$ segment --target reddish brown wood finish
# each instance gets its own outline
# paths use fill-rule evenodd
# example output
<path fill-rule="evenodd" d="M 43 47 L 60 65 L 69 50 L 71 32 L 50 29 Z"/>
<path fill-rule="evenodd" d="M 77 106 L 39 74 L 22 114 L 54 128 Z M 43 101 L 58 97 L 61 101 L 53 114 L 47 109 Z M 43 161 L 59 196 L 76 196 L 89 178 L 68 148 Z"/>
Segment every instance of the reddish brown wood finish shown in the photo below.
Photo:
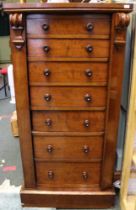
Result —
<path fill-rule="evenodd" d="M 24 187 L 21 192 L 21 200 L 24 206 L 50 207 L 63 208 L 110 208 L 113 204 L 114 194 L 112 187 L 114 168 L 115 154 L 120 103 L 125 43 L 126 39 L 126 29 L 129 22 L 128 12 L 132 11 L 132 5 L 118 4 L 82 4 L 78 3 L 62 4 L 5 4 L 4 9 L 10 13 L 12 60 L 13 58 L 16 94 L 22 158 L 24 171 Z"/>
<path fill-rule="evenodd" d="M 94 112 L 86 111 L 40 111 L 33 111 L 32 114 L 32 118 L 33 130 L 36 131 L 47 132 L 45 131 L 56 132 L 75 132 L 100 132 L 104 131 L 105 112 L 100 112 L 92 111 Z M 50 120 L 51 121 L 51 125 L 48 126 L 46 122 L 46 121 Z M 86 123 L 87 125 L 87 126 L 85 125 Z"/>
<path fill-rule="evenodd" d="M 44 105 L 47 109 L 47 107 L 69 107 L 67 106 L 74 107 L 105 107 L 106 105 L 106 88 L 104 87 L 57 87 L 41 87 L 35 86 L 37 87 L 30 87 L 31 105 L 33 107 L 39 107 L 38 109 L 39 111 L 39 108 L 44 109 Z"/>
<path fill-rule="evenodd" d="M 56 188 L 61 186 L 62 188 L 64 187 L 68 187 L 72 188 L 73 187 L 78 188 L 82 187 L 85 189 L 94 185 L 98 185 L 99 187 L 100 177 L 100 163 L 74 163 L 68 162 L 70 163 L 54 162 L 53 163 L 47 162 L 43 162 L 40 161 L 36 162 L 36 172 L 37 181 L 38 185 L 44 185 L 45 189 L 46 187 L 48 188 L 52 187 Z M 96 175 L 97 173 L 97 177 Z"/>
<path fill-rule="evenodd" d="M 68 16 L 55 15 L 57 16 L 49 15 L 28 15 L 27 28 L 27 33 L 29 38 L 52 38 L 57 36 L 58 38 L 63 37 L 71 37 L 75 38 L 79 37 L 80 38 L 81 36 L 85 38 L 97 38 L 101 35 L 103 35 L 103 38 L 108 38 L 110 33 L 110 19 L 108 15 L 94 15 L 74 16 Z M 74 27 L 71 27 L 71 21 L 72 23 Z M 89 26 L 93 26 L 91 27 L 89 29 Z M 101 30 L 98 29 L 102 28 L 101 29 Z"/>
<path fill-rule="evenodd" d="M 35 159 L 42 159 L 50 161 L 76 161 L 80 162 L 81 161 L 85 161 L 89 162 L 90 161 L 101 160 L 102 156 L 103 141 L 103 137 L 97 136 L 93 137 L 89 136 L 82 137 L 78 136 L 51 136 L 42 136 L 44 137 L 38 136 L 34 136 L 33 139 L 34 149 L 34 153 Z"/>
<path fill-rule="evenodd" d="M 36 190 L 30 190 L 22 189 L 21 192 L 21 198 L 23 205 L 23 206 L 27 206 L 29 207 L 33 206 L 42 207 L 48 207 L 67 208 L 77 208 L 78 205 L 78 208 L 110 208 L 114 205 L 114 201 L 115 195 L 114 190 L 106 191 L 101 192 L 99 188 L 95 190 L 90 189 L 89 192 L 84 190 L 83 188 L 78 188 L 78 191 L 73 189 L 64 191 L 46 190 L 48 191 Z"/>
<path fill-rule="evenodd" d="M 116 154 L 115 152 L 116 148 L 117 137 L 118 131 L 118 127 L 120 108 L 121 97 L 122 83 L 123 76 L 124 56 L 125 52 L 126 36 L 126 30 L 129 23 L 129 18 L 128 14 L 122 14 L 122 15 L 117 13 L 113 15 L 112 22 L 112 27 L 111 31 L 112 35 L 111 40 L 110 61 L 110 65 L 109 69 L 110 73 L 109 87 L 108 94 L 108 105 L 106 121 L 105 137 L 105 141 L 103 157 L 102 175 L 101 178 L 101 185 L 103 189 L 106 189 L 112 185 L 114 177 L 113 171 L 114 171 L 115 158 Z"/>
<path fill-rule="evenodd" d="M 54 57 L 55 58 L 68 58 L 72 57 L 81 58 L 95 57 L 99 57 L 106 58 L 109 56 L 109 41 L 107 40 L 99 40 L 81 39 L 56 39 L 28 39 L 28 56 L 46 58 Z M 92 48 L 92 52 L 88 52 L 88 47 Z M 45 52 L 44 47 L 48 47 L 48 52 Z"/>
<path fill-rule="evenodd" d="M 22 40 L 26 40 L 25 33 L 25 20 L 22 19 L 22 15 L 17 14 L 10 17 L 11 25 L 11 37 L 10 42 L 12 49 L 12 59 L 14 70 L 15 89 L 16 99 L 16 104 L 18 120 L 19 130 L 20 142 L 22 158 L 23 162 L 24 182 L 25 187 L 28 188 L 34 188 L 35 186 L 35 175 L 33 159 L 33 152 L 32 143 L 30 114 L 29 105 L 29 99 L 28 84 L 27 67 L 26 46 L 25 42 L 21 51 L 17 49 L 21 47 L 22 47 Z M 14 23 L 18 25 L 18 26 L 22 26 L 22 30 L 21 31 L 13 30 Z"/>
<path fill-rule="evenodd" d="M 63 83 L 72 85 L 79 83 L 86 84 L 86 83 L 92 85 L 97 83 L 97 85 L 107 84 L 108 76 L 108 64 L 104 62 L 98 62 L 100 63 L 92 62 L 38 62 L 38 66 L 36 62 L 30 62 L 29 65 L 29 73 L 30 85 L 45 85 L 54 83 L 61 84 Z M 91 76 L 88 76 L 89 72 L 91 72 Z M 49 76 L 48 74 L 49 71 Z"/>

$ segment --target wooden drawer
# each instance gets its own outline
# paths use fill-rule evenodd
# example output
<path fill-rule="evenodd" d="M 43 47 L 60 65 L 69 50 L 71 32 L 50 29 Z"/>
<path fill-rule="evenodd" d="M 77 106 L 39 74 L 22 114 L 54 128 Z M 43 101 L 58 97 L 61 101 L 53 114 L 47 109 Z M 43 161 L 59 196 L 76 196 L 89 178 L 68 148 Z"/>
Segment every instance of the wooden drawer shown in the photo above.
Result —
<path fill-rule="evenodd" d="M 108 64 L 106 63 L 98 62 L 100 63 L 86 62 L 38 62 L 30 62 L 29 65 L 29 74 L 30 84 L 38 84 L 57 83 L 103 83 L 107 83 L 108 71 Z"/>
<path fill-rule="evenodd" d="M 99 40 L 81 39 L 28 39 L 28 55 L 31 56 L 46 58 L 51 58 L 49 57 L 58 58 L 85 58 L 98 57 L 105 58 L 109 57 L 109 41 L 107 40 Z"/>
<path fill-rule="evenodd" d="M 38 87 L 34 86 L 30 88 L 31 104 L 32 107 L 34 107 L 34 109 L 43 109 L 43 110 L 48 107 L 95 107 L 105 107 L 106 105 L 106 87 Z"/>
<path fill-rule="evenodd" d="M 51 131 L 70 132 L 102 132 L 104 131 L 105 117 L 105 112 L 99 111 L 100 112 L 92 111 L 93 112 L 87 111 L 33 111 L 32 114 L 32 126 L 34 131 Z"/>
<path fill-rule="evenodd" d="M 34 155 L 36 159 L 42 159 L 52 161 L 52 160 L 77 161 L 89 161 L 96 160 L 101 161 L 102 157 L 103 137 L 99 136 L 72 136 L 34 136 L 33 139 L 34 151 Z"/>
<path fill-rule="evenodd" d="M 99 185 L 100 181 L 100 163 L 74 163 L 68 162 L 70 163 L 52 162 L 36 162 L 36 170 L 37 184 L 42 185 L 43 185 L 46 187 L 78 187 L 76 186 L 86 187 L 86 188 L 91 186 L 92 185 Z"/>
<path fill-rule="evenodd" d="M 71 35 L 74 37 L 83 37 L 81 36 L 88 37 L 96 36 L 101 35 L 108 35 L 106 36 L 101 36 L 104 38 L 109 36 L 110 32 L 110 19 L 108 15 L 86 15 L 82 16 L 74 15 L 75 16 L 70 15 L 60 16 L 62 15 L 57 16 L 43 15 L 29 15 L 27 19 L 27 31 L 28 37 L 33 35 L 44 37 L 50 37 L 54 35 L 57 37 L 64 35 L 66 36 Z"/>

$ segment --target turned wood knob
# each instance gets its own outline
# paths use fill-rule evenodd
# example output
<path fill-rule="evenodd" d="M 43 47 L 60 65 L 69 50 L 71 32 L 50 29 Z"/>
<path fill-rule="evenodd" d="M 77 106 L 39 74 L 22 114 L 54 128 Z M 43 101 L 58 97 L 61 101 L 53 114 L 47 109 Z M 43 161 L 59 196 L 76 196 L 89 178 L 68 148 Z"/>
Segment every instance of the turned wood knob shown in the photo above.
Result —
<path fill-rule="evenodd" d="M 53 146 L 52 145 L 48 145 L 47 147 L 47 151 L 48 153 L 52 153 L 53 149 Z"/>
<path fill-rule="evenodd" d="M 52 120 L 50 119 L 46 119 L 45 122 L 45 123 L 49 128 L 52 124 Z"/>
<path fill-rule="evenodd" d="M 86 45 L 86 49 L 88 53 L 91 53 L 93 51 L 93 47 L 91 45 L 88 45 L 87 47 Z"/>
<path fill-rule="evenodd" d="M 49 179 L 53 179 L 54 177 L 54 172 L 52 171 L 48 171 L 48 177 Z"/>
<path fill-rule="evenodd" d="M 88 179 L 88 173 L 85 171 L 83 171 L 82 174 L 83 179 L 86 180 Z"/>
<path fill-rule="evenodd" d="M 43 48 L 44 52 L 48 53 L 50 49 L 50 47 L 48 46 L 44 46 Z"/>
<path fill-rule="evenodd" d="M 43 30 L 46 31 L 49 29 L 49 25 L 47 24 L 43 24 L 42 27 Z"/>
<path fill-rule="evenodd" d="M 92 97 L 88 94 L 87 93 L 84 97 L 84 100 L 87 102 L 92 102 Z"/>
<path fill-rule="evenodd" d="M 89 153 L 89 146 L 88 145 L 84 145 L 83 148 L 83 152 L 85 153 Z"/>
<path fill-rule="evenodd" d="M 51 101 L 52 96 L 51 95 L 47 93 L 47 94 L 44 95 L 44 99 L 48 102 L 49 101 Z"/>
<path fill-rule="evenodd" d="M 51 71 L 49 69 L 45 69 L 43 73 L 45 75 L 43 76 L 49 77 L 51 75 Z"/>
<path fill-rule="evenodd" d="M 88 30 L 89 32 L 93 30 L 94 28 L 93 24 L 92 23 L 88 23 L 86 27 L 87 28 L 87 32 Z"/>
<path fill-rule="evenodd" d="M 89 127 L 90 125 L 90 121 L 88 120 L 84 120 L 83 124 L 85 128 L 86 127 Z"/>
<path fill-rule="evenodd" d="M 93 75 L 93 74 L 92 70 L 88 69 L 85 70 L 85 75 L 88 77 L 92 77 Z"/>

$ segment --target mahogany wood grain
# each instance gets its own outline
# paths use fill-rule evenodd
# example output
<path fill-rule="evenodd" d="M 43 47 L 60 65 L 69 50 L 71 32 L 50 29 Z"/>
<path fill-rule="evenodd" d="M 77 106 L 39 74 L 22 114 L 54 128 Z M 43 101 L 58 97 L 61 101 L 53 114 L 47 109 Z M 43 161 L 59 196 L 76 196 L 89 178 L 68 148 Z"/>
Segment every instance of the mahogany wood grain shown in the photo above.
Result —
<path fill-rule="evenodd" d="M 35 172 L 33 160 L 33 149 L 32 144 L 31 127 L 31 123 L 29 105 L 29 96 L 28 85 L 27 64 L 27 58 L 26 49 L 27 47 L 25 43 L 23 47 L 23 48 L 20 52 L 15 46 L 13 42 L 12 44 L 12 40 L 18 38 L 16 32 L 10 28 L 10 32 L 11 36 L 10 44 L 12 51 L 12 55 L 13 69 L 15 85 L 16 104 L 18 123 L 19 127 L 19 131 L 20 145 L 22 161 L 23 166 L 24 180 L 24 186 L 27 188 L 34 188 L 35 186 Z M 22 39 L 25 39 L 25 30 L 23 30 L 22 35 Z M 18 16 L 16 16 L 17 20 L 16 20 L 18 23 Z"/>
<path fill-rule="evenodd" d="M 48 84 L 57 83 L 64 83 L 67 85 L 68 83 L 73 84 L 78 83 L 82 83 L 82 85 L 85 83 L 89 84 L 98 83 L 100 86 L 103 82 L 107 84 L 108 76 L 108 64 L 104 62 L 98 62 L 100 63 L 94 62 L 45 62 L 29 62 L 29 79 L 30 85 L 33 84 L 37 85 L 41 84 L 46 85 L 48 82 Z M 88 72 L 90 72 L 90 76 L 87 75 Z M 49 75 L 47 74 L 49 71 Z"/>
<path fill-rule="evenodd" d="M 48 162 L 44 162 L 36 161 L 36 170 L 37 184 L 40 185 L 44 185 L 44 187 L 60 187 L 58 186 L 65 187 L 73 187 L 71 186 L 80 187 L 84 187 L 84 189 L 89 187 L 92 185 L 99 185 L 100 179 L 100 163 L 70 163 L 72 162 L 67 163 L 59 162 L 60 163 Z M 50 171 L 50 175 L 49 173 Z M 97 173 L 97 177 L 96 175 Z"/>
<path fill-rule="evenodd" d="M 44 3 L 45 4 L 37 3 L 22 3 L 20 6 L 20 3 L 6 3 L 3 5 L 3 9 L 8 12 L 14 12 L 35 13 L 35 12 L 39 14 L 39 12 L 43 12 L 42 13 L 46 11 L 47 15 L 49 13 L 54 15 L 54 13 L 57 13 L 62 14 L 60 13 L 67 14 L 65 13 L 74 14 L 98 14 L 104 13 L 104 14 L 108 13 L 111 14 L 117 12 L 125 12 L 127 13 L 132 11 L 133 9 L 133 4 L 127 3 L 128 6 L 124 6 L 127 4 L 123 3 L 98 3 L 94 3 L 90 5 L 91 4 L 86 3 L 82 4 L 82 3 Z"/>
<path fill-rule="evenodd" d="M 34 155 L 36 159 L 40 159 L 54 161 L 60 160 L 61 161 L 86 161 L 88 162 L 94 160 L 101 160 L 102 156 L 103 142 L 103 137 L 98 136 L 94 137 L 95 136 L 91 137 L 84 136 L 86 137 L 72 136 L 63 136 L 65 137 L 57 136 L 34 136 L 33 139 L 34 151 Z"/>
<path fill-rule="evenodd" d="M 31 106 L 42 107 L 42 110 L 45 105 L 46 109 L 48 107 L 69 107 L 67 106 L 74 107 L 105 107 L 106 105 L 106 87 L 65 87 L 38 87 L 34 86 L 30 88 Z"/>
<path fill-rule="evenodd" d="M 104 38 L 108 38 L 110 33 L 110 17 L 107 15 L 86 15 L 82 16 L 76 15 L 64 15 L 66 16 L 58 15 L 55 16 L 51 15 L 45 15 L 43 14 L 39 15 L 35 14 L 37 15 L 28 15 L 27 18 L 27 34 L 29 38 L 52 38 L 57 36 L 58 38 L 63 37 L 67 37 L 78 38 L 82 37 L 87 38 L 92 38 L 90 37 L 96 38 L 100 37 L 99 38 L 103 37 Z M 71 27 L 71 21 L 74 26 L 75 27 Z M 89 29 L 89 26 L 93 26 L 91 27 Z M 105 35 L 106 36 L 101 36 L 101 35 Z"/>
<path fill-rule="evenodd" d="M 72 132 L 96 132 L 100 132 L 104 131 L 105 112 L 101 112 L 91 111 L 93 112 L 85 111 L 33 111 L 32 114 L 32 119 L 33 131 L 50 132 L 63 132 L 63 131 L 67 132 L 71 131 Z M 47 126 L 46 120 L 51 120 L 51 125 Z M 89 125 L 87 126 L 84 125 L 87 119 Z"/>
<path fill-rule="evenodd" d="M 28 39 L 28 56 L 34 56 L 44 58 L 48 58 L 52 57 L 56 58 L 60 57 L 61 58 L 72 58 L 70 57 L 81 58 L 98 57 L 105 58 L 109 57 L 109 41 L 107 40 L 100 40 L 80 39 L 35 39 Z M 93 47 L 92 52 L 88 52 L 87 47 Z M 46 52 L 44 51 L 44 47 L 48 47 L 50 51 Z"/>
<path fill-rule="evenodd" d="M 54 4 L 29 3 L 21 4 L 17 3 L 15 4 L 4 4 L 4 10 L 10 13 L 12 58 L 14 66 L 14 71 L 17 105 L 21 150 L 23 163 L 24 177 L 24 187 L 21 191 L 21 201 L 24 206 L 64 208 L 110 208 L 113 204 L 115 194 L 113 191 L 113 183 L 115 156 L 120 103 L 123 72 L 123 66 L 126 38 L 126 30 L 129 23 L 129 17 L 128 13 L 132 11 L 132 4 L 108 3 L 93 4 L 79 3 L 52 3 Z M 86 69 L 89 70 L 87 79 L 85 73 Z M 47 67 L 51 72 L 47 71 Z"/>
<path fill-rule="evenodd" d="M 36 207 L 45 207 L 70 208 L 111 208 L 114 204 L 115 193 L 113 189 L 109 191 L 110 190 L 104 191 L 100 191 L 99 187 L 94 189 L 96 190 L 92 191 L 92 187 L 90 190 L 82 190 L 85 188 L 78 188 L 78 190 L 72 188 L 71 190 L 64 191 L 64 189 L 60 191 L 54 190 L 56 189 L 44 191 L 45 190 L 29 190 L 22 188 L 21 193 L 21 199 L 23 203 L 23 206 Z"/>
<path fill-rule="evenodd" d="M 120 112 L 121 95 L 122 89 L 123 74 L 124 60 L 125 51 L 126 33 L 127 26 L 129 23 L 129 18 L 127 14 L 121 15 L 117 22 L 116 22 L 118 15 L 119 14 L 113 14 L 112 21 L 112 25 L 111 32 L 112 34 L 111 39 L 110 60 L 110 64 L 109 71 L 110 73 L 108 93 L 108 101 L 107 108 L 108 106 L 106 117 L 105 137 L 105 141 L 103 153 L 103 164 L 102 168 L 101 185 L 103 189 L 106 189 L 112 185 L 114 178 L 114 173 L 116 153 L 115 153 L 117 142 L 118 129 Z M 117 40 L 123 41 L 124 43 L 123 45 L 118 43 L 118 46 L 116 43 Z"/>

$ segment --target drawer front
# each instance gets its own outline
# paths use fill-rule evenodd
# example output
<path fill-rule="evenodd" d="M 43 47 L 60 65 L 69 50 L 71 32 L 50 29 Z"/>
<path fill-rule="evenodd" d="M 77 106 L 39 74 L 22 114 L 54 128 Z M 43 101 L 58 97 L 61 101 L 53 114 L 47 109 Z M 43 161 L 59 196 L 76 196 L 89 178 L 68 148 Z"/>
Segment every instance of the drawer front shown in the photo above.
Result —
<path fill-rule="evenodd" d="M 40 35 L 47 37 L 51 35 L 61 36 L 62 35 L 72 35 L 76 37 L 80 36 L 85 35 L 89 37 L 96 35 L 108 35 L 109 37 L 110 31 L 110 20 L 108 15 L 103 15 L 83 16 L 67 16 L 69 15 L 63 16 L 59 15 L 55 16 L 45 15 L 32 15 L 27 17 L 27 32 L 28 36 L 35 35 L 39 36 Z"/>
<path fill-rule="evenodd" d="M 33 111 L 32 114 L 32 120 L 33 130 L 36 131 L 45 131 L 50 132 L 54 131 L 67 132 L 102 132 L 104 131 L 105 117 L 105 112 L 98 111 L 100 112 L 92 111 L 93 112 L 87 111 Z"/>
<path fill-rule="evenodd" d="M 28 55 L 31 56 L 46 58 L 51 58 L 49 57 L 56 58 L 81 58 L 98 57 L 105 58 L 109 57 L 109 41 L 107 40 L 100 40 L 80 39 L 34 39 L 28 39 Z"/>
<path fill-rule="evenodd" d="M 35 86 L 30 88 L 31 102 L 32 107 L 40 107 L 37 109 L 44 109 L 48 107 L 69 107 L 67 106 L 76 107 L 105 107 L 106 105 L 106 87 L 37 87 Z"/>
<path fill-rule="evenodd" d="M 45 84 L 50 83 L 81 83 L 92 83 L 99 82 L 97 83 L 105 82 L 106 84 L 108 77 L 108 64 L 106 63 L 101 63 L 79 62 L 53 62 L 30 62 L 29 65 L 29 72 L 30 84 L 33 83 L 41 83 Z"/>
<path fill-rule="evenodd" d="M 42 159 L 51 161 L 55 160 L 62 161 L 87 161 L 98 160 L 98 161 L 102 159 L 102 157 L 103 137 L 97 136 L 81 136 L 83 137 L 77 136 L 50 136 L 39 136 L 41 137 L 35 136 L 33 139 L 34 151 L 34 155 L 36 159 Z"/>
<path fill-rule="evenodd" d="M 74 187 L 78 186 L 85 187 L 89 187 L 92 185 L 99 185 L 100 183 L 100 163 L 61 163 L 55 162 L 57 163 L 47 162 L 36 162 L 36 170 L 37 184 L 46 186 L 47 187 Z"/>

